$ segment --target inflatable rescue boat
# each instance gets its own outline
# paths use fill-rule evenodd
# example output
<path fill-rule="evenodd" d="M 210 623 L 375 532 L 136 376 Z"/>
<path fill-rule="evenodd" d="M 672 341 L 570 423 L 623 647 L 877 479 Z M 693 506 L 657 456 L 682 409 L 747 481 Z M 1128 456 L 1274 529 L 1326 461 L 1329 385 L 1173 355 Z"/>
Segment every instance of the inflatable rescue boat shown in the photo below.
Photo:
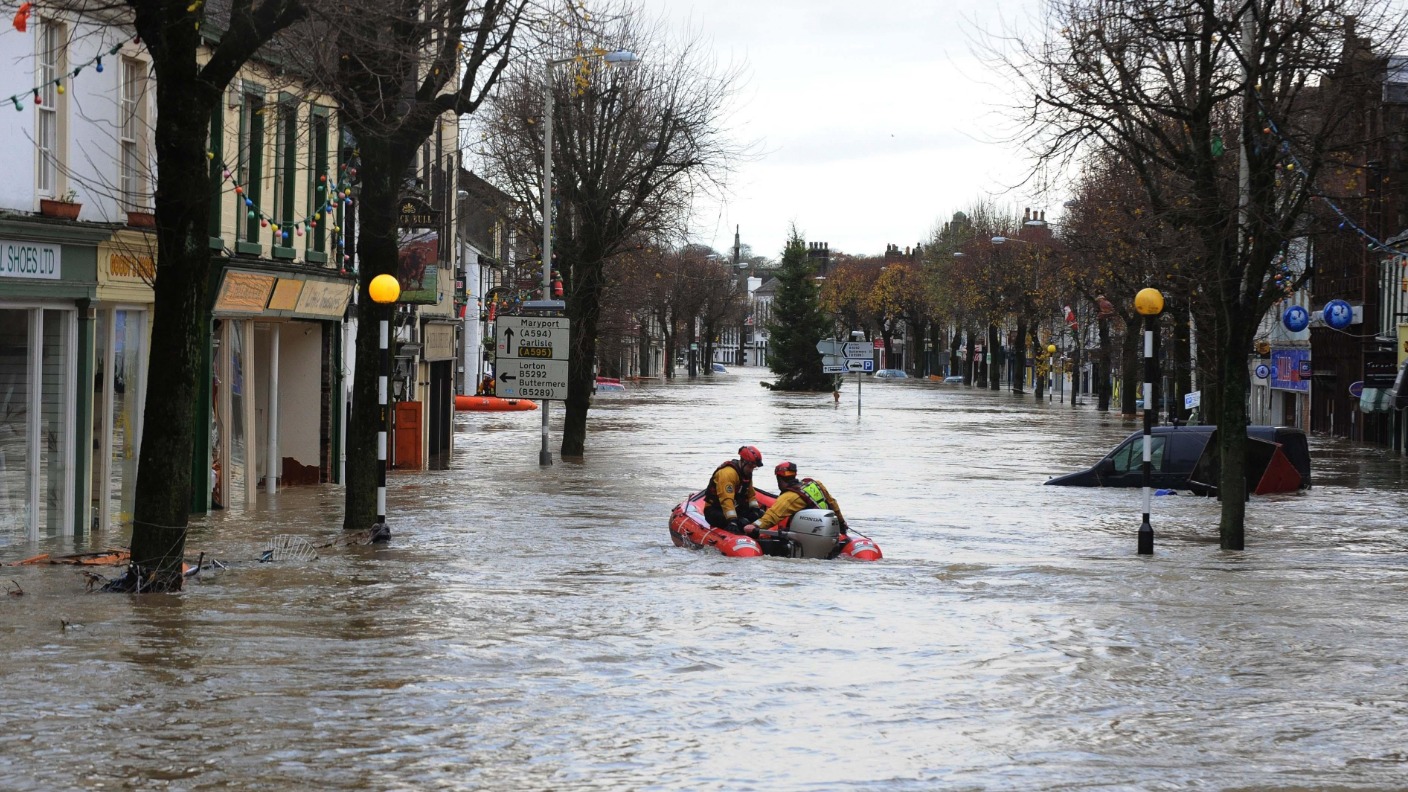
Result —
<path fill-rule="evenodd" d="M 670 536 L 676 546 L 698 549 L 712 549 L 728 557 L 746 557 L 771 556 L 820 559 L 844 558 L 863 561 L 874 561 L 882 558 L 882 552 L 875 542 L 852 531 L 843 536 L 840 530 L 840 520 L 832 510 L 808 509 L 797 512 L 774 531 L 765 531 L 761 540 L 709 526 L 704 516 L 705 499 L 702 491 L 695 493 L 672 510 L 669 525 Z M 758 502 L 765 508 L 770 507 L 777 496 L 758 490 Z"/>
<path fill-rule="evenodd" d="M 507 398 L 490 396 L 455 395 L 455 411 L 525 411 L 538 409 L 537 404 L 531 400 L 518 398 Z"/>

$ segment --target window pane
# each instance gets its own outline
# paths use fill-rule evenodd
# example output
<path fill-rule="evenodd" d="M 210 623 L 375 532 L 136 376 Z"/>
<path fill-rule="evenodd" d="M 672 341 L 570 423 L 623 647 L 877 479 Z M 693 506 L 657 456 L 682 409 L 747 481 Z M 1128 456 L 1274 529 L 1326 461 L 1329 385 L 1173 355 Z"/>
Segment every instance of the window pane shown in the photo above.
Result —
<path fill-rule="evenodd" d="M 29 342 L 29 310 L 0 309 L 0 545 L 26 540 L 29 515 L 29 501 L 28 404 L 31 379 L 28 372 Z"/>

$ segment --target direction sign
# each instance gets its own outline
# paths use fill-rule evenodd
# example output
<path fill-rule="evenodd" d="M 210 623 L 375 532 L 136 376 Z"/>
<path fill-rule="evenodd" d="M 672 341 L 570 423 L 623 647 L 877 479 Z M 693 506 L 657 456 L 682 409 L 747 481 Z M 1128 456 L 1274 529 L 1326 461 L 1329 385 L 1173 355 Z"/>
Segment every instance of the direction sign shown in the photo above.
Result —
<path fill-rule="evenodd" d="M 816 348 L 817 352 L 823 355 L 840 355 L 839 349 L 842 343 L 834 339 L 823 339 L 816 344 Z"/>
<path fill-rule="evenodd" d="M 872 372 L 874 369 L 874 361 L 869 359 L 864 360 L 848 359 L 846 362 L 846 370 L 852 372 Z"/>
<path fill-rule="evenodd" d="M 822 374 L 839 374 L 846 373 L 847 369 L 845 365 L 823 365 L 822 370 Z"/>
<path fill-rule="evenodd" d="M 873 355 L 873 348 L 869 343 L 863 342 L 848 342 L 843 344 L 841 353 L 843 357 L 850 359 L 870 359 Z"/>
<path fill-rule="evenodd" d="M 827 354 L 822 356 L 822 366 L 845 366 L 845 358 L 838 355 Z"/>
<path fill-rule="evenodd" d="M 567 361 L 569 355 L 570 323 L 566 317 L 547 317 L 502 315 L 497 318 L 497 337 L 496 350 L 498 359 L 514 358 Z"/>
<path fill-rule="evenodd" d="M 548 400 L 565 400 L 567 395 L 568 361 L 564 360 L 507 358 L 499 357 L 495 364 L 495 395 L 500 397 Z"/>

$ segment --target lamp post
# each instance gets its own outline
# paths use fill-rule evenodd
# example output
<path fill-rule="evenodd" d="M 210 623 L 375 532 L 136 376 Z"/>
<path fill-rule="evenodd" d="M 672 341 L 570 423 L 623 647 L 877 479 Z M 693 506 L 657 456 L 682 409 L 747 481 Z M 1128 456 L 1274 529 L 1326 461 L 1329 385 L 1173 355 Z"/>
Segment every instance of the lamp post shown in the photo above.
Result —
<path fill-rule="evenodd" d="M 857 396 L 857 413 L 858 419 L 861 415 L 861 393 L 862 385 L 861 372 L 857 370 L 856 374 Z M 860 330 L 852 330 L 850 335 L 853 342 L 858 342 L 864 340 L 864 331 Z"/>
<path fill-rule="evenodd" d="M 382 307 L 379 323 L 379 360 L 378 393 L 380 416 L 377 439 L 378 467 L 377 504 L 377 520 L 372 529 L 372 542 L 389 542 L 390 532 L 386 519 L 387 437 L 387 427 L 389 423 L 388 398 L 388 380 L 390 372 L 389 331 L 389 318 L 401 290 L 396 277 L 388 274 L 382 274 L 374 277 L 369 284 L 368 293 L 372 301 Z"/>
<path fill-rule="evenodd" d="M 1143 519 L 1138 532 L 1137 553 L 1141 555 L 1153 555 L 1153 534 L 1150 521 L 1151 499 L 1152 451 L 1152 430 L 1155 407 L 1154 400 L 1154 384 L 1158 379 L 1157 362 L 1154 356 L 1154 335 L 1157 318 L 1163 309 L 1164 301 L 1163 294 L 1151 287 L 1140 290 L 1135 298 L 1135 310 L 1144 317 L 1144 353 L 1145 361 L 1144 404 L 1144 426 L 1142 476 L 1143 480 Z"/>
<path fill-rule="evenodd" d="M 1047 368 L 1050 375 L 1047 391 L 1048 395 L 1048 404 L 1052 401 L 1056 371 L 1055 366 L 1055 354 L 1058 348 L 1053 344 L 1048 344 L 1046 348 L 1048 356 Z"/>
<path fill-rule="evenodd" d="M 541 307 L 547 310 L 565 310 L 565 301 L 552 299 L 552 213 L 553 155 L 554 69 L 560 65 L 588 57 L 599 57 L 608 63 L 630 63 L 639 59 L 633 52 L 616 51 L 558 59 L 548 59 L 545 64 L 545 100 L 543 122 L 544 161 L 542 199 L 543 227 L 542 260 L 542 290 Z M 540 465 L 547 466 L 553 464 L 548 446 L 549 424 L 548 400 L 542 400 Z"/>

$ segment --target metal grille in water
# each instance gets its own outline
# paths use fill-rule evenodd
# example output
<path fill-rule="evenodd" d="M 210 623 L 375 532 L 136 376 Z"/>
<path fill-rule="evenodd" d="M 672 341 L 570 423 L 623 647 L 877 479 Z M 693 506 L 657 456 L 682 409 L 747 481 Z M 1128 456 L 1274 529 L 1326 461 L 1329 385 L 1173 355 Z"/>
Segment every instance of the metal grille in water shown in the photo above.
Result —
<path fill-rule="evenodd" d="M 278 535 L 271 539 L 266 549 L 261 555 L 260 560 L 264 562 L 277 561 L 310 561 L 318 558 L 315 548 L 306 537 L 294 535 Z"/>

